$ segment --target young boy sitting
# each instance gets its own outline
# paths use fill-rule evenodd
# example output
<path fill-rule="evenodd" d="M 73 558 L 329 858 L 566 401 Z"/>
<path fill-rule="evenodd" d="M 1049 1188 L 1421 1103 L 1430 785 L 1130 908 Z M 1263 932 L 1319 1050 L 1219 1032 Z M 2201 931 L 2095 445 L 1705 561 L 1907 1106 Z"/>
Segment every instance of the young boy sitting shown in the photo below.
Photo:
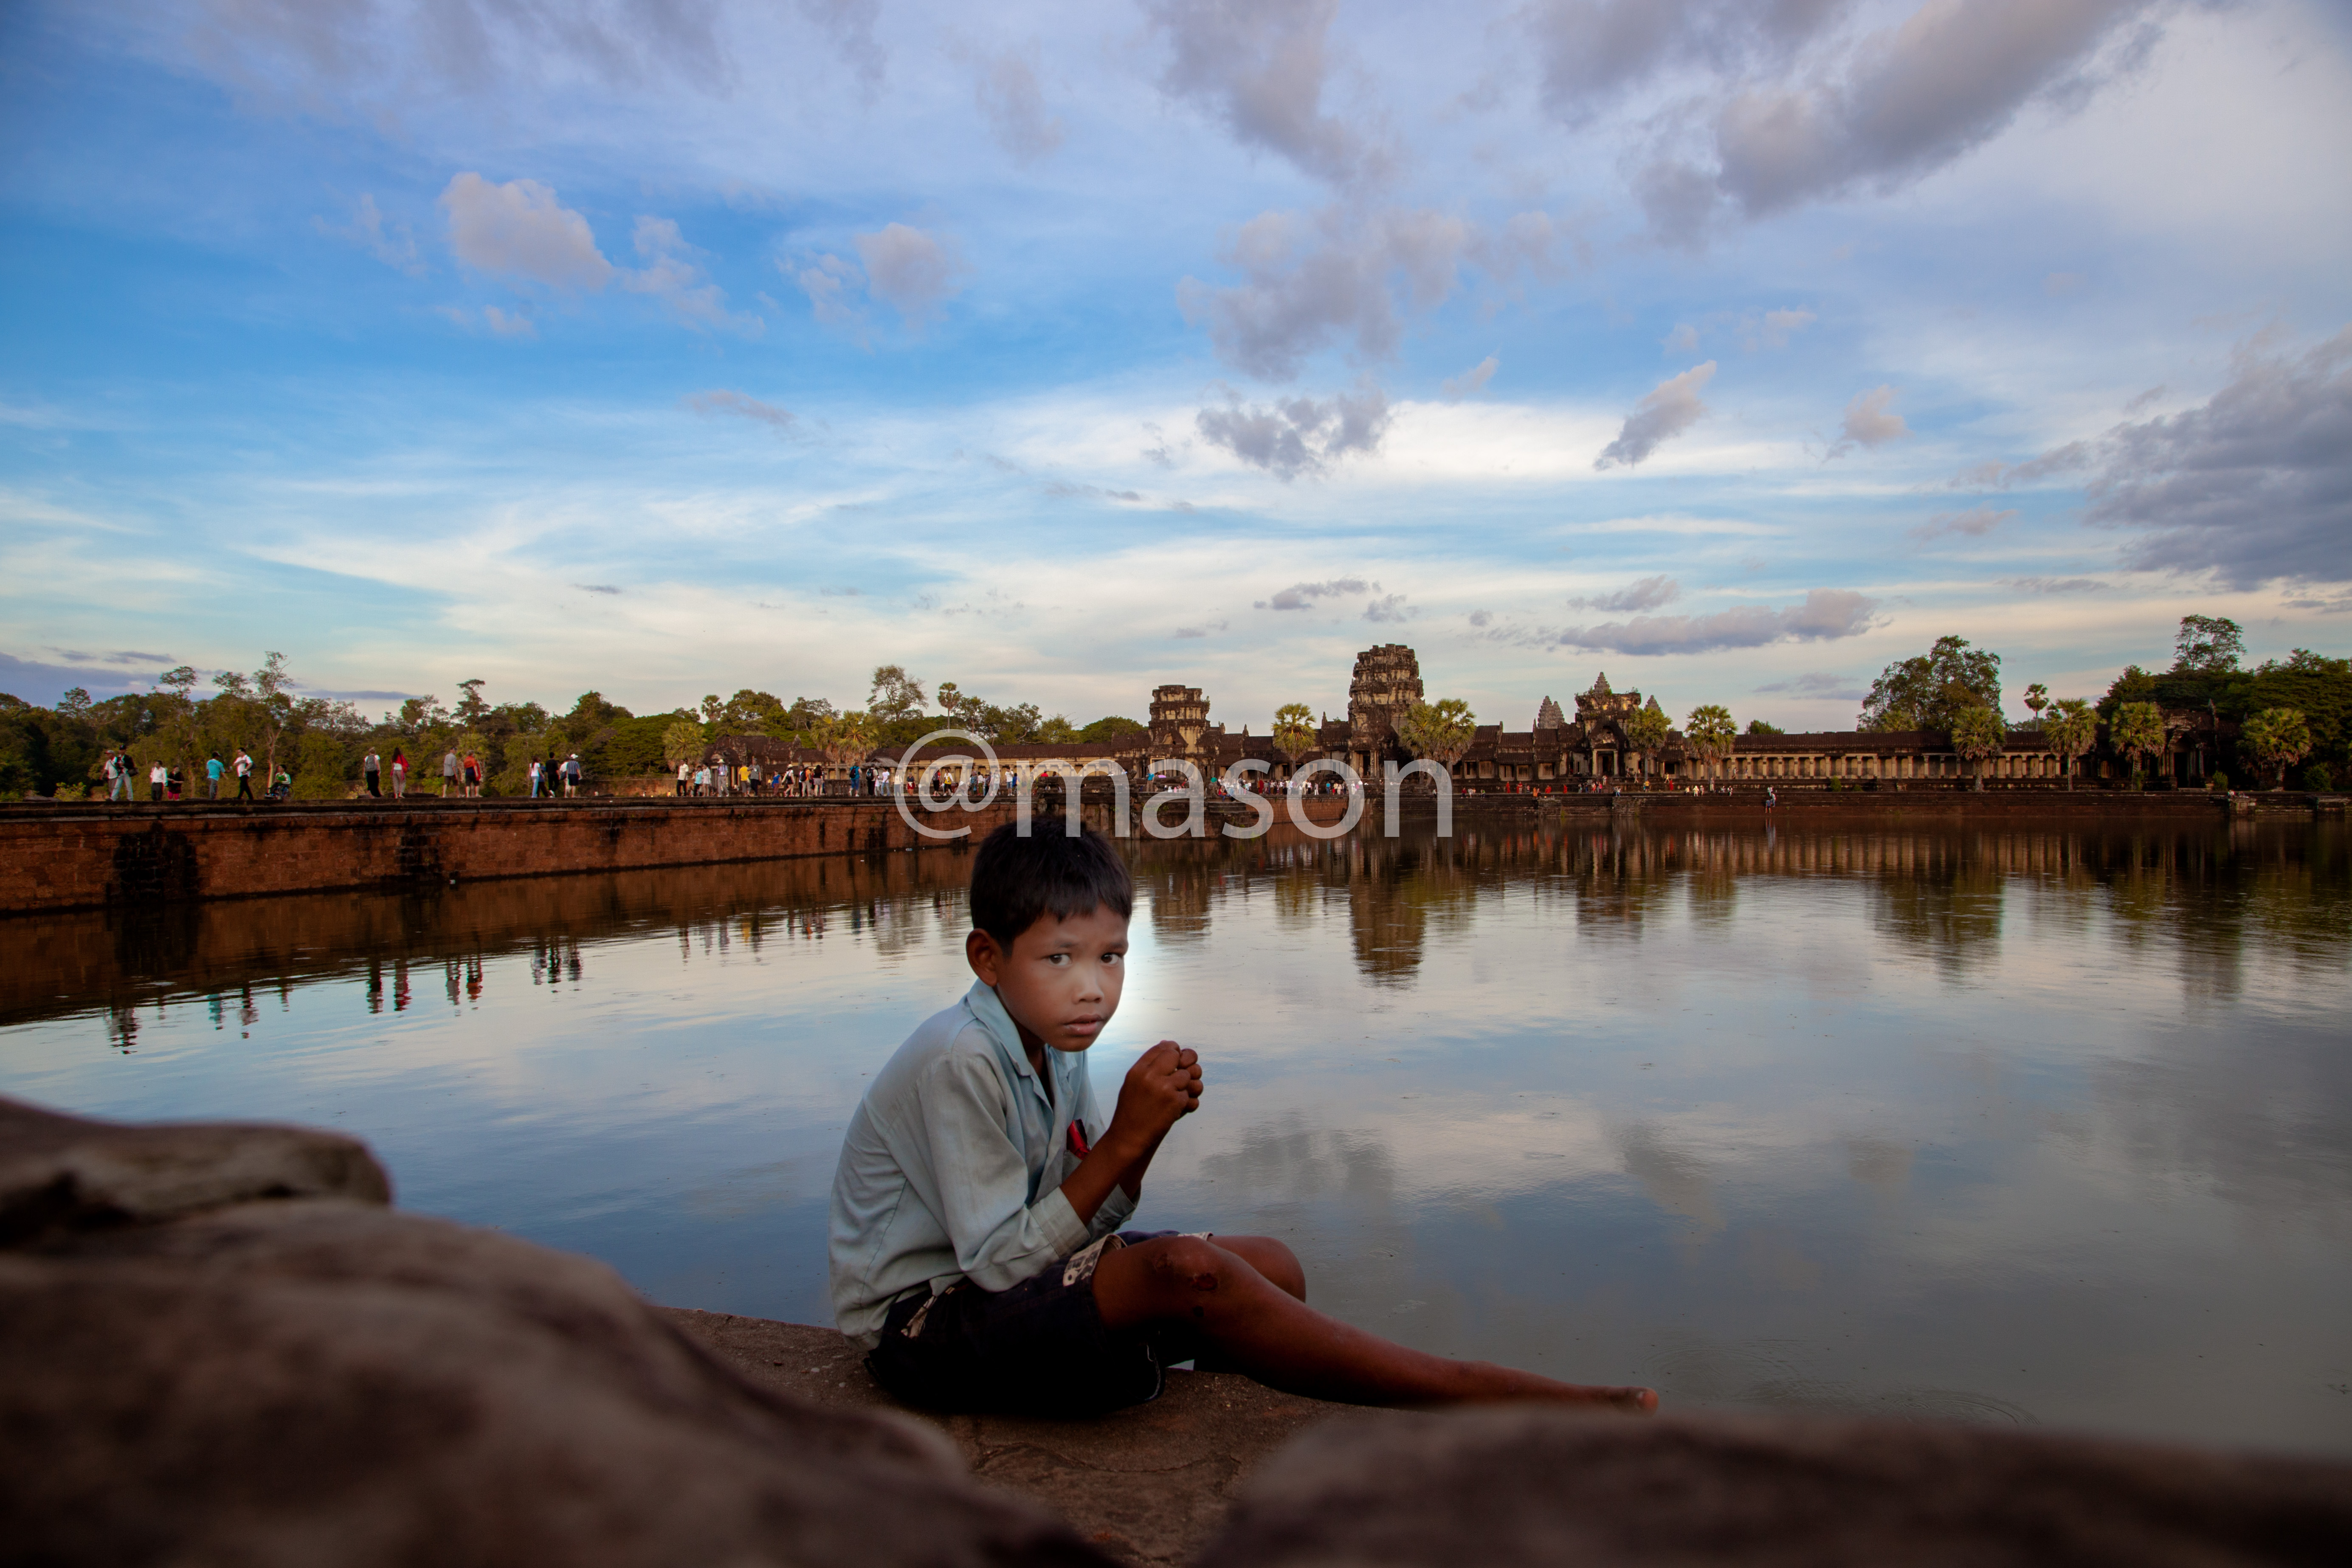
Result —
<path fill-rule="evenodd" d="M 1099 1113 L 1083 1058 L 1119 1005 L 1133 892 L 1124 863 L 1100 834 L 1020 836 L 1008 825 L 985 839 L 974 861 L 966 958 L 979 980 L 958 1004 L 920 1025 L 876 1077 L 848 1126 L 831 1202 L 831 1293 L 840 1331 L 865 1350 L 877 1380 L 906 1403 L 950 1410 L 1090 1415 L 1156 1397 L 1165 1365 L 1199 1357 L 1294 1394 L 1367 1405 L 1538 1399 L 1646 1412 L 1657 1404 L 1649 1389 L 1573 1385 L 1490 1363 L 1444 1359 L 1390 1342 L 1309 1309 L 1301 1266 L 1284 1244 L 1269 1238 L 1118 1230 L 1136 1209 L 1150 1163 L 1176 1121 L 1198 1109 L 1203 1080 L 1196 1052 L 1163 1039 L 1126 1074 L 1108 1122 Z"/>

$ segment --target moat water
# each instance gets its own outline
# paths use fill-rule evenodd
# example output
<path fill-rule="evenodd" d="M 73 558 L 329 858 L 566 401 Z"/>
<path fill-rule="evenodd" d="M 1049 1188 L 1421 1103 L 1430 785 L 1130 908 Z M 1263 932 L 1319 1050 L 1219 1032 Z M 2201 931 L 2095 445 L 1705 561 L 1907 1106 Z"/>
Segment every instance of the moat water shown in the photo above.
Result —
<path fill-rule="evenodd" d="M 1161 1152 L 1139 1225 L 1278 1235 L 1303 1257 L 1318 1305 L 1410 1343 L 1590 1381 L 1648 1381 L 1670 1405 L 1925 1415 L 2352 1454 L 2352 860 L 2340 827 L 2294 825 L 1651 830 L 1482 831 L 1465 819 L 1457 837 L 1142 847 L 1128 997 L 1094 1064 L 1106 1105 L 1134 1051 L 1164 1034 L 1203 1052 L 1210 1094 Z M 961 852 L 483 884 L 422 896 L 278 899 L 152 912 L 0 921 L 0 1092 L 107 1118 L 270 1118 L 335 1126 L 364 1137 L 394 1172 L 403 1205 L 598 1256 L 662 1302 L 824 1322 L 824 1205 L 841 1130 L 868 1075 L 918 1021 L 963 991 Z"/>

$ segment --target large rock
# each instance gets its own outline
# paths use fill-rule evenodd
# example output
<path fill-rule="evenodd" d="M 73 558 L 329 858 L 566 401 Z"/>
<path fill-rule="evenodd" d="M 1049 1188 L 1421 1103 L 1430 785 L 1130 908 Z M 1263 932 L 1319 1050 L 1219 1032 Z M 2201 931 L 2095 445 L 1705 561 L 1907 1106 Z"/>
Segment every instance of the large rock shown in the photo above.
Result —
<path fill-rule="evenodd" d="M 724 1564 L 1103 1563 L 1103 1556 L 1041 1510 L 974 1484 L 935 1433 L 881 1415 L 817 1410 L 746 1384 L 693 1344 L 604 1266 L 493 1234 L 389 1211 L 382 1173 L 348 1140 L 277 1130 L 221 1142 L 218 1129 L 105 1129 L 0 1101 L 0 1212 L 38 1216 L 0 1257 L 0 1508 L 9 1560 L 60 1564 Z M 205 1177 L 209 1150 L 227 1167 Z"/>
<path fill-rule="evenodd" d="M 1225 1530 L 1202 1556 L 1202 1568 L 1422 1568 L 1656 1565 L 2100 1564 L 2131 1568 L 2352 1563 L 2352 1468 L 1943 1425 L 1717 1418 L 1639 1422 L 1520 1408 L 1333 1423 L 1298 1437 L 1246 1482 Z"/>

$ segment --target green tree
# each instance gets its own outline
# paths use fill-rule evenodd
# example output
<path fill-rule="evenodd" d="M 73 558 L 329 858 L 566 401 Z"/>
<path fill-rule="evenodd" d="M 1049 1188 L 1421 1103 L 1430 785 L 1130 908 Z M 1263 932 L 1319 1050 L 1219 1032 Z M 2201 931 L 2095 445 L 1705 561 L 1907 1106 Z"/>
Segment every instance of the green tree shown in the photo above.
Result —
<path fill-rule="evenodd" d="M 1685 725 L 1685 744 L 1705 763 L 1711 765 L 1720 763 L 1732 753 L 1738 731 L 1733 719 L 1727 708 L 1719 704 L 1704 704 L 1693 710 Z"/>
<path fill-rule="evenodd" d="M 2166 733 L 2160 708 L 2151 701 L 2120 703 L 2109 723 L 2110 742 L 2130 761 L 2136 786 L 2147 758 L 2159 753 L 2165 746 Z"/>
<path fill-rule="evenodd" d="M 2037 729 L 2041 727 L 2043 714 L 2051 701 L 2047 688 L 2043 683 L 2034 682 L 2028 687 L 2022 698 L 2023 704 L 2032 715 L 2030 727 Z"/>
<path fill-rule="evenodd" d="M 1475 715 L 1465 700 L 1447 699 L 1436 702 L 1414 701 L 1396 727 L 1399 738 L 1414 755 L 1434 761 L 1449 769 L 1475 743 L 1476 726 Z"/>
<path fill-rule="evenodd" d="M 696 759 L 701 754 L 705 742 L 703 727 L 690 719 L 680 717 L 671 721 L 663 731 L 661 743 L 663 758 L 673 767 Z"/>
<path fill-rule="evenodd" d="M 491 710 L 489 707 L 480 697 L 480 691 L 486 682 L 478 678 L 457 683 L 463 694 L 454 711 L 454 716 L 457 722 L 470 729 L 479 723 L 485 714 Z"/>
<path fill-rule="evenodd" d="M 297 748 L 293 769 L 292 795 L 306 799 L 341 799 L 349 795 L 354 759 L 352 747 L 323 729 L 305 732 Z"/>
<path fill-rule="evenodd" d="M 1091 745 L 1108 745 L 1115 743 L 1123 736 L 1145 732 L 1149 727 L 1139 721 L 1114 715 L 1101 718 L 1083 727 L 1079 732 L 1079 741 Z"/>
<path fill-rule="evenodd" d="M 2072 698 L 2055 700 L 2050 707 L 2051 716 L 2042 728 L 2051 751 L 2060 758 L 2069 791 L 2073 789 L 2080 758 L 2096 744 L 2098 714 L 2086 699 Z"/>
<path fill-rule="evenodd" d="M 1078 737 L 1078 731 L 1065 715 L 1056 713 L 1038 725 L 1034 738 L 1037 742 L 1050 744 L 1067 744 L 1075 742 Z"/>
<path fill-rule="evenodd" d="M 928 700 L 921 686 L 898 664 L 877 666 L 873 672 L 867 711 L 877 721 L 887 723 L 921 715 Z"/>
<path fill-rule="evenodd" d="M 1305 704 L 1290 703 L 1276 709 L 1271 735 L 1274 747 L 1286 760 L 1294 773 L 1299 759 L 1315 749 L 1318 739 L 1312 710 Z"/>
<path fill-rule="evenodd" d="M 2278 788 L 2284 789 L 2285 769 L 2309 753 L 2313 746 L 2310 730 L 2304 714 L 2291 708 L 2271 708 L 2248 717 L 2242 726 L 2242 741 L 2263 766 L 2274 769 Z"/>
<path fill-rule="evenodd" d="M 1651 771 L 1650 764 L 1667 742 L 1672 731 L 1671 721 L 1654 698 L 1625 721 L 1624 731 L 1629 747 L 1643 760 L 1643 771 L 1645 774 Z"/>
<path fill-rule="evenodd" d="M 1760 736 L 1778 735 L 1785 733 L 1784 728 L 1760 719 L 1752 719 L 1747 727 L 1747 733 L 1751 736 Z"/>
<path fill-rule="evenodd" d="M 1948 635 L 1938 639 L 1927 654 L 1889 664 L 1874 683 L 1860 715 L 1857 728 L 1868 731 L 1949 731 L 1961 710 L 1972 703 L 1988 708 L 1998 721 L 2000 714 L 2000 657 L 1988 650 L 1971 649 L 1965 638 Z"/>
<path fill-rule="evenodd" d="M 2244 652 L 2242 627 L 2232 619 L 2193 615 L 2182 617 L 2176 638 L 2176 660 L 2173 668 L 2176 673 L 2221 673 L 2237 670 Z"/>
<path fill-rule="evenodd" d="M 2006 731 L 1998 715 L 1986 707 L 1973 705 L 1961 709 L 1954 717 L 1949 731 L 1956 752 L 1974 764 L 1973 789 L 1981 793 L 1985 761 L 2003 751 Z"/>

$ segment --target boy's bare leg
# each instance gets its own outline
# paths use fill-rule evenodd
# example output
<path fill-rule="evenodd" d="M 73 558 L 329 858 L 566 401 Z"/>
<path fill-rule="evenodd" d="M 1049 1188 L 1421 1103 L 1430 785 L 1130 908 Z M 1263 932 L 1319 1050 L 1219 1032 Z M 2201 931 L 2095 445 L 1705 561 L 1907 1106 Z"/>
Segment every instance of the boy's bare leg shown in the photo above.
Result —
<path fill-rule="evenodd" d="M 1244 1251 L 1298 1273 L 1286 1247 L 1263 1237 L 1203 1239 L 1176 1236 L 1112 1250 L 1100 1260 L 1092 1282 L 1102 1321 L 1114 1329 L 1166 1321 L 1190 1322 L 1215 1346 L 1221 1359 L 1270 1386 L 1307 1396 L 1362 1405 L 1424 1405 L 1517 1401 L 1554 1402 L 1647 1414 L 1656 1407 L 1656 1394 L 1647 1388 L 1571 1384 L 1486 1363 L 1453 1360 L 1409 1349 L 1332 1319 L 1305 1305 L 1303 1279 L 1295 1295 L 1255 1268 Z"/>

